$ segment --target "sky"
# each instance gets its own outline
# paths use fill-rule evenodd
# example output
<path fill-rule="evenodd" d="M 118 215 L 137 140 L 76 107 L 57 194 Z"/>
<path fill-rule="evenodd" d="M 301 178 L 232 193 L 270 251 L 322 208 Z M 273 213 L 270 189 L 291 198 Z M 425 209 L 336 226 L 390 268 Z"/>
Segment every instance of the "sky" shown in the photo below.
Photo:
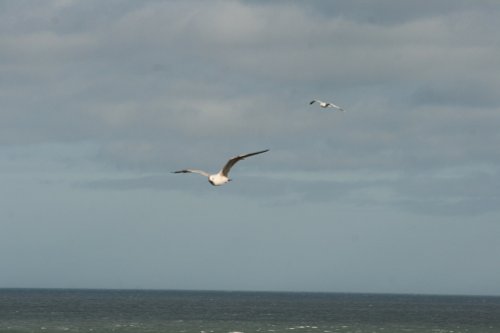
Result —
<path fill-rule="evenodd" d="M 500 5 L 497 1 L 421 0 L 286 1 L 18 0 L 0 2 L 0 287 L 237 290 L 500 295 L 500 93 Z M 239 162 L 231 171 L 232 182 L 215 188 L 199 175 L 170 173 L 181 168 L 197 168 L 216 173 L 231 156 L 266 149 L 271 151 Z M 313 98 L 332 102 L 345 108 L 345 113 L 308 104 Z"/>

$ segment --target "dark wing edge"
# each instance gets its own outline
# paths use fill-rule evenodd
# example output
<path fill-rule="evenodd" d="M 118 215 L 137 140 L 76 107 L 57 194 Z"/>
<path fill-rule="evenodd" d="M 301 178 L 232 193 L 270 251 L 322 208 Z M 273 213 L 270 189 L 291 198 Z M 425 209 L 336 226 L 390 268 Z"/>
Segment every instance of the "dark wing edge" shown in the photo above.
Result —
<path fill-rule="evenodd" d="M 265 150 L 260 151 L 246 154 L 237 156 L 236 158 L 244 159 L 244 158 L 252 156 L 259 154 L 265 153 L 265 152 L 269 151 L 269 149 L 265 149 Z"/>
<path fill-rule="evenodd" d="M 207 177 L 211 175 L 210 174 L 202 170 L 192 169 L 185 169 L 181 170 L 174 171 L 171 173 L 194 173 L 202 175 Z"/>
<path fill-rule="evenodd" d="M 191 171 L 186 169 L 184 169 L 182 170 L 173 171 L 170 173 L 177 173 L 175 174 L 180 173 L 191 173 Z"/>
<path fill-rule="evenodd" d="M 221 171 L 223 175 L 227 176 L 228 175 L 230 170 L 237 162 L 246 158 L 252 156 L 264 153 L 268 151 L 269 151 L 269 149 L 265 149 L 265 150 L 255 152 L 242 155 L 239 155 L 232 158 L 228 161 Z"/>

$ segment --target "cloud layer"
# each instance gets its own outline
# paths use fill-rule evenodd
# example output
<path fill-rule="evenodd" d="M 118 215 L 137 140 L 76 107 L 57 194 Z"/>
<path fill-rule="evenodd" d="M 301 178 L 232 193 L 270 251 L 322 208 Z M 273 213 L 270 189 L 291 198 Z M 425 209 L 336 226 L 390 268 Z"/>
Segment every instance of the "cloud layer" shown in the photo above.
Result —
<path fill-rule="evenodd" d="M 416 2 L 398 5 L 391 1 L 317 2 L 177 1 L 107 1 L 50 1 L 39 4 L 27 0 L 3 5 L 0 37 L 2 81 L 0 87 L 3 109 L 0 115 L 0 144 L 5 145 L 90 142 L 100 148 L 95 161 L 122 169 L 151 172 L 195 166 L 217 169 L 231 155 L 270 147 L 272 155 L 243 167 L 266 174 L 268 179 L 279 173 L 301 175 L 273 181 L 284 193 L 298 192 L 302 198 L 333 197 L 328 189 L 340 187 L 336 182 L 307 180 L 313 175 L 351 173 L 352 179 L 341 186 L 348 193 L 371 193 L 371 202 L 384 201 L 417 211 L 475 212 L 497 210 L 499 193 L 491 184 L 498 180 L 500 100 L 496 87 L 500 85 L 500 41 L 498 35 L 499 6 L 493 2 L 441 1 L 429 7 Z M 328 113 L 307 105 L 312 98 L 330 99 L 348 110 L 345 114 Z M 151 178 L 140 176 L 122 187 L 149 186 Z M 389 172 L 392 179 L 373 182 L 364 177 L 367 172 L 377 179 Z M 176 189 L 168 180 L 150 186 Z"/>

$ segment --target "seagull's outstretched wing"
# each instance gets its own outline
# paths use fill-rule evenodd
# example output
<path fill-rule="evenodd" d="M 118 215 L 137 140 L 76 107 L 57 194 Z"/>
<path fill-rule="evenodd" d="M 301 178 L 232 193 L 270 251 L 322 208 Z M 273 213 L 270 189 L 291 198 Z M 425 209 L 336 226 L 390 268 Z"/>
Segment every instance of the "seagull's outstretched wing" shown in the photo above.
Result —
<path fill-rule="evenodd" d="M 208 177 L 210 176 L 210 174 L 206 172 L 201 170 L 191 169 L 185 169 L 181 170 L 171 172 L 173 173 L 195 173 Z"/>
<path fill-rule="evenodd" d="M 329 102 L 328 104 L 327 102 L 327 106 L 330 107 L 332 107 L 338 109 L 340 111 L 344 112 L 345 110 L 339 106 Z"/>
<path fill-rule="evenodd" d="M 311 105 L 315 103 L 316 102 L 321 103 L 321 101 L 316 100 L 312 100 L 309 104 Z"/>
<path fill-rule="evenodd" d="M 228 177 L 229 172 L 234 165 L 239 161 L 251 156 L 263 153 L 269 151 L 269 149 L 251 153 L 243 155 L 240 155 L 232 158 L 228 161 L 220 172 L 223 176 Z"/>

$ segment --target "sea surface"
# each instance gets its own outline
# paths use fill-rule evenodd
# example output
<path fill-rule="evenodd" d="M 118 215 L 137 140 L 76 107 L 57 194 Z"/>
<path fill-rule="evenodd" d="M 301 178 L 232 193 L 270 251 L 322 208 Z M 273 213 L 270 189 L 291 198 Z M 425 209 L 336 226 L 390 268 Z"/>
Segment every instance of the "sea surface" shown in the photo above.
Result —
<path fill-rule="evenodd" d="M 245 292 L 185 291 L 109 290 L 0 289 L 0 332 L 128 332 L 133 333 L 152 332 L 281 332 L 296 333 L 311 332 L 376 333 L 408 332 L 459 333 L 465 332 L 482 333 L 500 333 L 500 297 L 396 295 L 372 294 Z"/>

